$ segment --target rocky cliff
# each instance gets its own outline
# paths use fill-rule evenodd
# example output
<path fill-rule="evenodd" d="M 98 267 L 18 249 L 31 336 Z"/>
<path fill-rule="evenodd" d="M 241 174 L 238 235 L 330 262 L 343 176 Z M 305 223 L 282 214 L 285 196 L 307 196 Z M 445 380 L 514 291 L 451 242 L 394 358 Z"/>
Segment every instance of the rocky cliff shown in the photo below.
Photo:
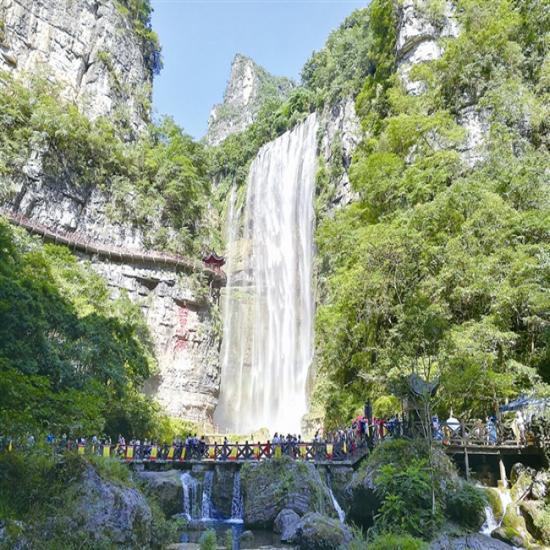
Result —
<path fill-rule="evenodd" d="M 212 416 L 219 388 L 218 356 L 219 330 L 215 292 L 208 292 L 208 283 L 192 261 L 190 269 L 169 264 L 133 261 L 130 256 L 142 254 L 148 246 L 145 231 L 125 220 L 108 215 L 114 200 L 103 181 L 93 185 L 80 185 L 77 176 L 61 172 L 53 174 L 44 167 L 44 150 L 35 146 L 20 172 L 10 177 L 8 184 L 12 192 L 3 209 L 23 216 L 29 222 L 100 248 L 116 247 L 129 255 L 124 259 L 111 258 L 108 253 L 98 254 L 80 253 L 83 259 L 90 260 L 92 268 L 105 277 L 114 296 L 124 292 L 141 307 L 150 330 L 159 367 L 157 376 L 147 384 L 146 390 L 159 400 L 165 410 L 171 415 L 201 422 L 208 421 Z M 92 119 L 105 115 L 112 119 L 121 116 L 137 131 L 144 127 L 149 116 L 150 87 L 152 80 L 151 68 L 143 50 L 143 42 L 116 0 L 0 0 L 0 68 L 10 71 L 24 80 L 36 74 L 58 83 L 66 100 L 77 104 L 82 112 Z M 156 224 L 160 224 L 160 215 L 155 215 Z"/>
<path fill-rule="evenodd" d="M 406 0 L 399 5 L 396 49 L 397 71 L 407 92 L 412 95 L 419 95 L 425 91 L 423 83 L 411 79 L 411 71 L 416 65 L 439 58 L 443 52 L 443 42 L 445 38 L 458 36 L 460 30 L 457 19 L 454 6 L 450 1 L 441 2 L 437 9 L 430 8 L 430 3 L 425 0 Z M 475 164 L 483 158 L 483 136 L 488 132 L 489 126 L 486 113 L 475 106 L 471 106 L 462 110 L 457 121 L 465 129 L 466 137 L 462 149 L 463 158 L 471 165 Z"/>
<path fill-rule="evenodd" d="M 224 95 L 223 103 L 214 106 L 210 113 L 206 138 L 207 143 L 211 145 L 217 145 L 230 135 L 241 132 L 253 123 L 261 107 L 270 99 L 285 98 L 293 87 L 293 83 L 287 78 L 274 77 L 248 57 L 237 54 L 232 63 L 230 77 Z"/>
<path fill-rule="evenodd" d="M 141 40 L 133 30 L 127 16 L 121 12 L 116 2 L 108 0 L 0 0 L 0 68 L 21 75 L 42 75 L 58 83 L 66 99 L 75 102 L 92 119 L 102 116 L 114 116 L 125 117 L 134 128 L 141 128 L 148 117 L 151 93 L 152 75 L 145 60 Z"/>

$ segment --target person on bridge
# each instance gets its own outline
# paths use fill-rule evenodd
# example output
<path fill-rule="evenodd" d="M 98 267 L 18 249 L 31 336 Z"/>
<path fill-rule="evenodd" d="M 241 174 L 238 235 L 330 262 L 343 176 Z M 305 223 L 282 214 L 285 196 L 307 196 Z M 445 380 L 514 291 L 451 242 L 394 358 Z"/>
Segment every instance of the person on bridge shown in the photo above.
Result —
<path fill-rule="evenodd" d="M 522 413 L 519 409 L 516 413 L 515 418 L 512 423 L 512 430 L 516 439 L 517 446 L 525 443 L 525 423 L 524 418 Z"/>
<path fill-rule="evenodd" d="M 486 424 L 487 442 L 490 445 L 497 445 L 497 433 L 496 418 L 488 416 L 486 420 Z"/>

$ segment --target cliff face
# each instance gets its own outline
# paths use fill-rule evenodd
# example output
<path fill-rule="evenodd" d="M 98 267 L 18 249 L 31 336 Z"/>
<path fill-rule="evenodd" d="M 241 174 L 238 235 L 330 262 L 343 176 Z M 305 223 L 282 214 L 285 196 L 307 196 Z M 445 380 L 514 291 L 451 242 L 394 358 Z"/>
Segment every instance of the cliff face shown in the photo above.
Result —
<path fill-rule="evenodd" d="M 294 86 L 290 79 L 274 77 L 248 57 L 238 54 L 234 58 L 231 68 L 231 74 L 224 95 L 224 102 L 213 107 L 209 117 L 206 140 L 209 145 L 217 145 L 230 135 L 241 132 L 253 123 L 262 105 L 268 100 L 274 98 L 285 98 Z"/>
<path fill-rule="evenodd" d="M 36 73 L 58 83 L 67 101 L 74 101 L 89 118 L 125 112 L 135 131 L 143 128 L 149 115 L 147 105 L 152 77 L 141 49 L 141 43 L 126 17 L 120 13 L 113 0 L 0 0 L 0 68 L 14 73 L 24 79 Z M 167 265 L 109 258 L 109 254 L 95 255 L 80 253 L 83 259 L 91 261 L 91 267 L 105 277 L 114 297 L 122 292 L 141 307 L 150 330 L 159 366 L 158 375 L 147 384 L 146 391 L 158 399 L 166 411 L 175 416 L 202 422 L 212 417 L 219 389 L 217 302 L 194 269 L 181 269 Z M 65 174 L 47 175 L 43 167 L 43 150 L 33 150 L 22 171 L 11 178 L 10 185 L 14 192 L 3 209 L 25 216 L 26 220 L 101 247 L 116 246 L 130 254 L 143 252 L 146 240 L 142 230 L 124 221 L 114 221 L 108 214 L 112 199 L 110 193 L 97 186 L 81 186 Z"/>
<path fill-rule="evenodd" d="M 457 37 L 460 31 L 455 12 L 454 6 L 449 2 L 442 3 L 439 13 L 430 12 L 428 3 L 424 0 L 406 0 L 399 5 L 396 48 L 397 70 L 408 93 L 414 95 L 418 95 L 424 92 L 423 83 L 412 80 L 410 73 L 413 67 L 421 63 L 439 58 L 443 52 L 442 39 L 449 37 Z M 483 159 L 483 137 L 488 131 L 489 127 L 486 113 L 475 106 L 471 106 L 463 110 L 456 121 L 465 129 L 466 137 L 462 150 L 462 154 L 465 161 L 472 165 Z"/>
<path fill-rule="evenodd" d="M 0 21 L 3 25 L 3 30 L 0 34 L 0 68 L 21 75 L 40 74 L 60 84 L 65 99 L 77 103 L 83 112 L 93 119 L 103 115 L 108 116 L 123 112 L 135 129 L 141 128 L 149 115 L 148 106 L 151 94 L 152 75 L 145 62 L 139 37 L 134 33 L 128 20 L 117 8 L 115 2 L 108 0 L 0 0 Z"/>

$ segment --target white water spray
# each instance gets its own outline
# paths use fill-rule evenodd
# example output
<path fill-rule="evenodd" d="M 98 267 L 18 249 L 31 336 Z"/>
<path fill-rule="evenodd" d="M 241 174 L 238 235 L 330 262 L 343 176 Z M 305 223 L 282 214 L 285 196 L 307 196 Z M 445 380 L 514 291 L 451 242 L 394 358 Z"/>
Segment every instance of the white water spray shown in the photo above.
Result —
<path fill-rule="evenodd" d="M 250 169 L 242 233 L 234 195 L 230 204 L 227 229 L 228 247 L 228 282 L 224 303 L 224 332 L 222 354 L 222 377 L 219 403 L 215 416 L 216 424 L 241 434 L 263 427 L 282 432 L 299 432 L 301 419 L 306 412 L 306 382 L 313 355 L 313 328 L 314 306 L 312 280 L 314 212 L 313 203 L 316 168 L 316 114 L 311 114 L 305 122 L 261 148 Z"/>
<path fill-rule="evenodd" d="M 243 497 L 241 489 L 240 478 L 240 472 L 236 471 L 234 475 L 233 487 L 232 500 L 231 513 L 231 517 L 230 521 L 234 523 L 243 523 Z"/>
<path fill-rule="evenodd" d="M 189 472 L 185 472 L 180 476 L 183 492 L 183 515 L 189 520 L 193 519 L 196 515 L 196 508 L 195 504 L 197 499 L 198 483 L 196 479 L 195 480 Z"/>
<path fill-rule="evenodd" d="M 500 527 L 508 506 L 513 502 L 509 490 L 500 488 L 495 490 L 497 490 L 500 501 L 500 505 L 502 512 L 502 517 L 497 521 L 492 508 L 490 505 L 485 507 L 485 521 L 480 530 L 480 533 L 489 536 L 496 529 Z"/>

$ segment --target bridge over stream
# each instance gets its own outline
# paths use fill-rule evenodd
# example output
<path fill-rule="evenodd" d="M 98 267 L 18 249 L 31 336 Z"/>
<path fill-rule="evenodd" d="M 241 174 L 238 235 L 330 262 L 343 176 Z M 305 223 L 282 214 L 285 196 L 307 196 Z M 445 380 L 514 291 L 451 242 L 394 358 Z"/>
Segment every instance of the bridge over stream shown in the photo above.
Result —
<path fill-rule="evenodd" d="M 197 465 L 238 465 L 268 460 L 285 456 L 294 460 L 312 463 L 319 466 L 343 466 L 356 468 L 375 446 L 384 440 L 397 437 L 407 437 L 418 430 L 418 426 L 413 430 L 399 430 L 393 433 L 379 425 L 372 425 L 369 431 L 370 435 L 358 439 L 329 442 L 317 441 L 274 444 L 269 442 L 263 443 L 201 443 L 197 445 L 101 445 L 96 447 L 88 445 L 78 445 L 78 453 L 83 454 L 92 453 L 115 457 L 126 463 L 149 469 L 163 469 L 168 468 L 187 469 Z M 543 446 L 529 432 L 523 440 L 517 440 L 508 428 L 501 427 L 496 431 L 474 422 L 468 423 L 463 422 L 458 424 L 442 423 L 439 431 L 433 435 L 434 443 L 441 446 L 445 453 L 451 457 L 468 479 L 470 471 L 484 467 L 496 471 L 504 483 L 513 464 L 519 462 L 535 466 L 544 464 Z"/>

